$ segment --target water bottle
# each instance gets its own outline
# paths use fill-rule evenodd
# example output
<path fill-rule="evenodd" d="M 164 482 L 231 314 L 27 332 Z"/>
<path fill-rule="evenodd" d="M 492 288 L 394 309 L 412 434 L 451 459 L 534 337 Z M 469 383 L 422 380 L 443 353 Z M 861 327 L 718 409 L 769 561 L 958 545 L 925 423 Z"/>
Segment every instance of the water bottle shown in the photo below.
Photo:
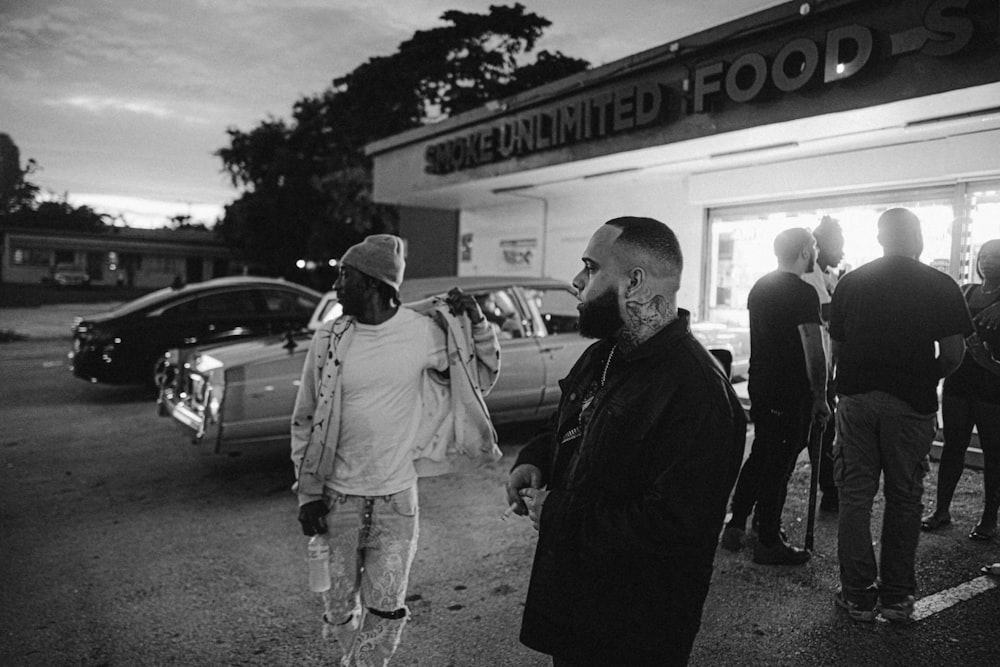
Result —
<path fill-rule="evenodd" d="M 328 542 L 324 535 L 315 535 L 310 538 L 307 548 L 307 557 L 309 576 L 309 587 L 312 592 L 321 593 L 329 590 L 331 586 L 329 563 L 330 550 Z"/>

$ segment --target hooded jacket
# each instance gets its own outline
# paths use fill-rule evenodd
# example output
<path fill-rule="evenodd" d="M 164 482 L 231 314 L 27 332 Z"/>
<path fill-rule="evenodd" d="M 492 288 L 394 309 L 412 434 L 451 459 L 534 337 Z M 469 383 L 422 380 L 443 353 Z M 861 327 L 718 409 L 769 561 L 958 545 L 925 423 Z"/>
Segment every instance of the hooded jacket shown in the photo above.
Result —
<path fill-rule="evenodd" d="M 460 458 L 479 462 L 496 461 L 502 456 L 484 398 L 493 387 L 500 372 L 499 347 L 495 333 L 486 321 L 473 326 L 467 317 L 452 315 L 443 297 L 433 297 L 405 306 L 432 319 L 445 332 L 449 365 L 446 373 L 429 371 L 423 376 L 423 411 L 414 451 L 414 464 L 419 476 L 439 475 L 449 471 Z M 355 317 L 342 316 L 319 327 L 311 342 L 304 365 L 291 423 L 291 457 L 298 476 L 292 490 L 298 494 L 300 506 L 323 497 L 326 482 L 331 476 L 340 431 L 342 380 L 341 365 L 336 361 L 348 354 L 355 327 Z"/>

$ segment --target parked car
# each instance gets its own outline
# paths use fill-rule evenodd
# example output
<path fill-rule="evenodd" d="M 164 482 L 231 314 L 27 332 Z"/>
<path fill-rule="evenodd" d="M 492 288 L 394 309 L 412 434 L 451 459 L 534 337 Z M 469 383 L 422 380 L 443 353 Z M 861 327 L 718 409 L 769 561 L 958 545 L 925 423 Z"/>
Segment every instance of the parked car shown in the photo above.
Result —
<path fill-rule="evenodd" d="M 240 276 L 214 279 L 177 288 L 168 287 L 151 293 L 109 311 L 76 319 L 72 325 L 73 347 L 70 354 L 72 374 L 92 382 L 156 384 L 159 360 L 168 349 L 300 330 L 308 322 L 322 295 L 315 290 L 279 279 Z"/>
<path fill-rule="evenodd" d="M 201 347 L 191 353 L 176 349 L 165 355 L 163 380 L 158 401 L 160 416 L 172 417 L 205 453 L 236 453 L 251 447 L 289 443 L 289 423 L 310 338 L 320 324 L 341 314 L 333 291 L 321 300 L 307 329 L 296 334 L 225 345 Z M 556 406 L 560 396 L 558 384 L 591 341 L 578 335 L 578 301 L 570 284 L 551 279 L 495 277 L 412 279 L 403 283 L 401 294 L 404 304 L 446 292 L 455 285 L 474 296 L 497 331 L 501 348 L 501 372 L 497 383 L 486 400 L 495 423 L 538 420 L 547 416 Z"/>
<path fill-rule="evenodd" d="M 89 286 L 91 281 L 89 274 L 85 271 L 77 267 L 70 265 L 57 265 L 54 270 L 51 278 L 45 281 L 60 287 L 77 286 Z"/>
<path fill-rule="evenodd" d="M 335 293 L 329 293 L 320 303 L 308 329 L 292 336 L 280 336 L 228 345 L 203 347 L 187 358 L 180 349 L 169 352 L 165 362 L 166 376 L 159 395 L 160 415 L 172 416 L 206 452 L 237 452 L 249 446 L 284 443 L 289 441 L 289 423 L 310 337 L 322 322 L 340 315 Z M 486 401 L 496 423 L 537 419 L 553 409 L 559 398 L 558 383 L 590 342 L 577 334 L 578 302 L 572 288 L 564 282 L 549 279 L 496 277 L 410 279 L 402 284 L 401 295 L 404 304 L 446 292 L 456 285 L 479 300 L 487 319 L 495 325 L 501 345 L 501 375 Z"/>

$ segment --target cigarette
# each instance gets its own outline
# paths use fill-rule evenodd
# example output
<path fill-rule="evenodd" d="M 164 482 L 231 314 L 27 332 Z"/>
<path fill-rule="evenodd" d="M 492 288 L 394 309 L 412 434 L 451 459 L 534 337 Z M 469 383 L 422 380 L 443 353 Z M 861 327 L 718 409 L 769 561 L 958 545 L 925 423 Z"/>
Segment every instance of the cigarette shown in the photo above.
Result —
<path fill-rule="evenodd" d="M 509 506 L 502 514 L 500 518 L 502 521 L 506 521 L 515 511 L 518 507 L 518 503 L 514 502 L 509 505 Z"/>

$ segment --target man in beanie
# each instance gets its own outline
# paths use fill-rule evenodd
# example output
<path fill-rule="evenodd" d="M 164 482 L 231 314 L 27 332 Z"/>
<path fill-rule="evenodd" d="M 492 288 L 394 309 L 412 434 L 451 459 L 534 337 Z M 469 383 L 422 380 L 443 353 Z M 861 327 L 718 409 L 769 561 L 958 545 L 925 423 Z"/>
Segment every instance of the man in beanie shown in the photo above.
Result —
<path fill-rule="evenodd" d="M 399 290 L 404 274 L 403 242 L 394 235 L 373 235 L 348 250 L 342 258 L 341 273 L 335 285 L 344 314 L 317 330 L 306 359 L 292 420 L 292 458 L 296 467 L 300 522 L 305 535 L 328 534 L 332 590 L 324 594 L 324 636 L 333 636 L 342 648 L 341 666 L 385 666 L 397 647 L 408 615 L 404 600 L 418 535 L 417 465 L 428 448 L 439 442 L 438 432 L 428 434 L 433 391 L 425 385 L 431 375 L 443 382 L 442 373 L 450 370 L 451 384 L 480 380 L 486 392 L 496 380 L 499 356 L 496 337 L 473 298 L 456 289 L 440 302 L 442 312 L 453 320 L 450 331 L 468 331 L 467 373 L 456 367 L 453 341 L 437 320 L 400 306 Z M 463 419 L 475 419 L 478 430 L 465 428 L 463 435 L 486 433 L 484 451 L 491 455 L 496 448 L 495 435 L 483 406 L 479 413 L 436 422 L 451 424 Z"/>

